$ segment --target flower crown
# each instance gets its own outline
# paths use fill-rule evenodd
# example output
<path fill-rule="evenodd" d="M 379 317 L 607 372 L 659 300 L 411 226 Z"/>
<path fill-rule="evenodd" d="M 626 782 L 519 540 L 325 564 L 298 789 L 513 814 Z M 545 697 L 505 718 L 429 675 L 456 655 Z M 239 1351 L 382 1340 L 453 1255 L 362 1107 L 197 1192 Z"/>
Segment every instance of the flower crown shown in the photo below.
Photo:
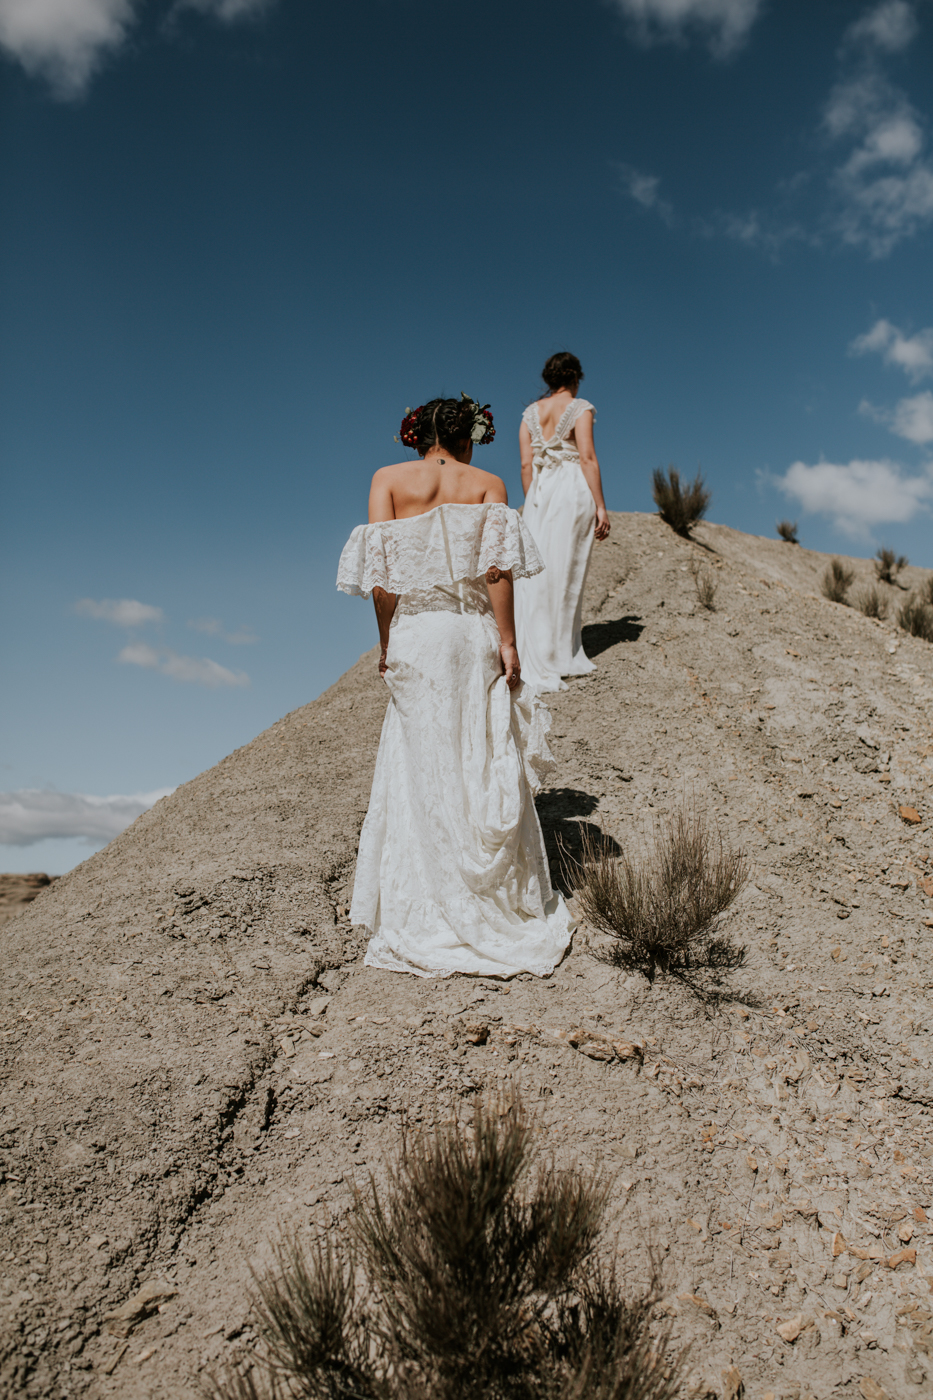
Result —
<path fill-rule="evenodd" d="M 486 445 L 492 442 L 495 436 L 493 417 L 488 404 L 481 406 L 462 391 L 460 399 L 472 409 L 472 424 L 469 436 L 473 444 Z M 424 405 L 414 409 L 407 408 L 396 441 L 400 441 L 409 448 L 417 449 L 421 441 L 421 416 Z"/>
<path fill-rule="evenodd" d="M 493 417 L 488 404 L 481 406 L 466 394 L 461 391 L 461 399 L 471 407 L 473 415 L 473 423 L 470 436 L 473 442 L 480 445 L 487 445 L 492 442 L 495 436 L 495 428 L 493 424 Z"/>

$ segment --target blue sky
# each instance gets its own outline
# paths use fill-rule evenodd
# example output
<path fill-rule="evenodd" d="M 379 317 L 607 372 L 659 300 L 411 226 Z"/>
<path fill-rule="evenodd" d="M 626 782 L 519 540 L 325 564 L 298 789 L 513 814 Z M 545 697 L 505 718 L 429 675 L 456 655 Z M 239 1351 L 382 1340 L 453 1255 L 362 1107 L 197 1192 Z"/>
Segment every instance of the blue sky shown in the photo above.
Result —
<path fill-rule="evenodd" d="M 924 0 L 578 0 L 476 0 L 469 8 L 427 0 L 361 0 L 349 7 L 306 0 L 0 0 L 0 446 L 4 467 L 1 557 L 6 674 L 0 776 L 0 869 L 67 870 L 158 794 L 188 779 L 327 686 L 375 640 L 370 608 L 333 590 L 339 548 L 364 511 L 370 472 L 402 454 L 392 439 L 407 404 L 463 389 L 493 405 L 499 435 L 482 458 L 520 502 L 516 428 L 547 354 L 568 347 L 583 359 L 610 508 L 649 510 L 652 467 L 702 468 L 714 493 L 710 518 L 767 535 L 780 515 L 799 519 L 804 544 L 869 555 L 882 542 L 933 568 L 932 4 Z"/>

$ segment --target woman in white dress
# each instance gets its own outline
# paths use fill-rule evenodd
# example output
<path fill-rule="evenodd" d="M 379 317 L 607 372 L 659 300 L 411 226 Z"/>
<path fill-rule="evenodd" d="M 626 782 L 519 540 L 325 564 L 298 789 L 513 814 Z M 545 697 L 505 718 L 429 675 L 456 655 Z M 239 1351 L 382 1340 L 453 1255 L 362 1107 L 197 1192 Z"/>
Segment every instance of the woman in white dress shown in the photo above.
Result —
<path fill-rule="evenodd" d="M 372 479 L 368 525 L 355 528 L 340 557 L 338 589 L 374 599 L 380 638 L 379 669 L 390 691 L 367 814 L 360 841 L 350 919 L 371 931 L 366 965 L 432 978 L 459 973 L 508 976 L 525 971 L 547 976 L 563 956 L 574 927 L 562 898 L 552 890 L 533 794 L 554 765 L 545 739 L 551 716 L 523 681 L 514 633 L 513 580 L 540 573 L 541 561 L 520 516 L 508 507 L 503 481 L 471 465 L 473 443 L 492 441 L 492 415 L 464 395 L 461 400 L 436 400 L 408 414 L 402 424 L 402 442 L 417 449 L 421 459 L 382 468 Z"/>
<path fill-rule="evenodd" d="M 593 436 L 595 407 L 576 395 L 584 373 L 577 357 L 563 351 L 549 358 L 541 375 L 551 392 L 525 409 L 520 430 L 522 481 L 526 496 L 523 516 L 545 564 L 545 573 L 523 580 L 514 591 L 518 643 L 524 665 L 524 680 L 541 692 L 567 689 L 563 676 L 585 674 L 596 669 L 582 649 L 582 599 L 593 541 L 606 539 L 610 530 Z"/>

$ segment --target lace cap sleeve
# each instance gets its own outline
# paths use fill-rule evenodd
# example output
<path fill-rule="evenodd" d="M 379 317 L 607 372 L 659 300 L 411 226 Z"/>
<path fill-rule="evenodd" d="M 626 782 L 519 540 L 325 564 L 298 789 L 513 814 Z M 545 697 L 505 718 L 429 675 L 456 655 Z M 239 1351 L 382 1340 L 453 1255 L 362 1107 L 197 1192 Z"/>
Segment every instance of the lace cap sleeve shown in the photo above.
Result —
<path fill-rule="evenodd" d="M 592 412 L 594 421 L 596 417 L 596 410 L 594 405 L 589 401 L 582 399 L 575 399 L 573 405 L 573 411 L 572 415 L 571 426 L 575 423 L 584 412 L 588 411 Z"/>
<path fill-rule="evenodd" d="M 515 578 L 531 577 L 545 568 L 530 532 L 516 511 L 499 502 L 475 505 L 447 504 L 416 517 L 355 527 L 342 552 L 337 573 L 337 589 L 352 595 L 368 597 L 377 586 L 391 593 L 407 593 L 482 578 L 490 569 L 511 570 Z"/>

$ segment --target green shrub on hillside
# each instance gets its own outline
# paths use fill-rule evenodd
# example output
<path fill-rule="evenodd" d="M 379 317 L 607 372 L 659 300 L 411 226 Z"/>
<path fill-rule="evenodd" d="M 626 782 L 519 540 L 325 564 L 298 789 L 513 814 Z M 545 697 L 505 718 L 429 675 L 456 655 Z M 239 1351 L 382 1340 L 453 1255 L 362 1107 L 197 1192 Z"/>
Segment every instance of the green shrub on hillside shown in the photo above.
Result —
<path fill-rule="evenodd" d="M 855 605 L 865 616 L 881 620 L 887 617 L 889 609 L 889 601 L 887 596 L 878 589 L 876 585 L 871 585 L 858 595 L 855 600 Z"/>
<path fill-rule="evenodd" d="M 691 527 L 705 516 L 711 499 L 711 492 L 706 488 L 700 471 L 691 483 L 681 483 L 680 473 L 674 466 L 670 466 L 666 475 L 661 468 L 654 469 L 652 494 L 661 519 L 679 534 L 688 536 Z"/>
<path fill-rule="evenodd" d="M 890 584 L 895 584 L 897 574 L 907 567 L 909 561 L 906 556 L 898 556 L 891 550 L 883 547 L 878 549 L 874 565 L 877 577 L 879 581 Z"/>
<path fill-rule="evenodd" d="M 257 1370 L 214 1379 L 209 1392 L 218 1400 L 418 1400 L 675 1400 L 681 1393 L 681 1365 L 664 1362 L 667 1334 L 654 1335 L 652 1321 L 658 1299 L 655 1268 L 648 1289 L 628 1301 L 615 1267 L 601 1262 L 599 1248 L 610 1188 L 605 1176 L 534 1161 L 536 1127 L 515 1100 L 477 1106 L 471 1132 L 456 1124 L 435 1127 L 432 1133 L 407 1132 L 384 1187 L 371 1180 L 351 1216 L 352 1244 L 329 1243 L 307 1250 L 292 1240 L 278 1248 L 276 1271 L 258 1282 L 257 1318 L 265 1353 Z"/>
<path fill-rule="evenodd" d="M 848 568 L 838 559 L 833 559 L 823 575 L 820 586 L 823 595 L 831 601 L 848 605 L 848 591 L 854 580 L 854 571 Z"/>
<path fill-rule="evenodd" d="M 933 642 L 933 605 L 924 601 L 922 597 L 912 593 L 898 610 L 897 619 L 899 626 L 912 635 L 928 642 Z"/>
<path fill-rule="evenodd" d="M 741 966 L 746 950 L 716 933 L 719 920 L 738 897 L 750 875 L 745 852 L 728 850 L 717 832 L 711 830 L 701 812 L 686 803 L 663 822 L 640 860 L 617 854 L 615 845 L 585 829 L 581 860 L 568 863 L 567 877 L 574 886 L 586 923 L 612 941 L 598 956 L 616 966 L 640 970 L 652 980 L 659 972 L 674 975 L 700 989 L 704 972 L 718 973 Z"/>
<path fill-rule="evenodd" d="M 715 602 L 718 585 L 712 571 L 696 558 L 690 560 L 690 570 L 693 580 L 697 599 L 701 607 L 709 611 L 715 611 Z"/>

